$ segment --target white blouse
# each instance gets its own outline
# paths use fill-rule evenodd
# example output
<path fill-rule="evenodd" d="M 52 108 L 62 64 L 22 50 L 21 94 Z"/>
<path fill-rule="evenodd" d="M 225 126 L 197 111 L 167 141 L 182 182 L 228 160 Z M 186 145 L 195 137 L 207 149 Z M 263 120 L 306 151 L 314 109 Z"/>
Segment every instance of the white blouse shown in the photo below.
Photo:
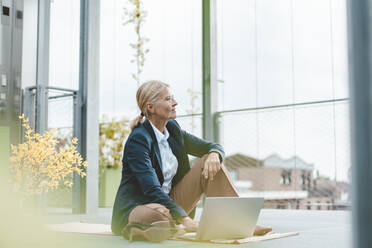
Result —
<path fill-rule="evenodd" d="M 161 187 L 163 191 L 168 195 L 170 191 L 172 186 L 172 180 L 176 173 L 177 172 L 178 164 L 177 158 L 174 155 L 170 147 L 167 139 L 169 138 L 169 133 L 165 127 L 164 132 L 165 133 L 163 133 L 156 128 L 150 121 L 150 123 L 154 131 L 158 144 L 160 152 L 162 163 L 162 171 L 164 179 L 164 181 L 162 187 Z"/>

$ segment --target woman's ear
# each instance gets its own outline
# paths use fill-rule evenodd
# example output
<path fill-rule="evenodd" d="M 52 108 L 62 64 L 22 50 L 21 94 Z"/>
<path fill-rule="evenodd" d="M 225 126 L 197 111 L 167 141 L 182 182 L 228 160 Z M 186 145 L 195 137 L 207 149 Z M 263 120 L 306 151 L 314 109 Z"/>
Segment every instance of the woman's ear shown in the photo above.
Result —
<path fill-rule="evenodd" d="M 155 112 L 154 105 L 152 103 L 148 103 L 146 104 L 147 112 L 149 115 L 150 115 L 154 113 Z"/>

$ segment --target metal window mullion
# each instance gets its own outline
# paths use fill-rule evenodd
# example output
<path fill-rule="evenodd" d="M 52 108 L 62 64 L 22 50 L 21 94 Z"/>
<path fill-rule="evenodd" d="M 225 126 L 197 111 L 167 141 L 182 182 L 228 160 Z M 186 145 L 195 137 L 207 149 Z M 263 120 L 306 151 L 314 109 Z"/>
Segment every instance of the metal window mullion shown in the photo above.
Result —
<path fill-rule="evenodd" d="M 202 74 L 203 76 L 202 81 L 203 113 L 203 123 L 202 121 L 203 138 L 212 141 L 216 141 L 215 132 L 217 118 L 214 116 L 217 111 L 217 99 L 218 95 L 217 88 L 217 28 L 216 5 L 216 0 L 203 0 L 202 3 Z"/>
<path fill-rule="evenodd" d="M 82 185 L 82 181 L 80 176 L 75 172 L 74 171 L 73 178 L 72 199 L 72 213 L 74 214 L 78 214 L 82 212 L 82 199 L 86 199 L 82 197 L 82 191 L 81 189 Z M 80 138 L 81 136 L 81 113 L 82 113 L 80 104 L 79 103 L 77 94 L 75 94 L 73 98 L 73 136 L 76 137 Z M 79 139 L 80 143 L 79 141 L 77 145 L 77 150 L 81 152 L 81 141 Z"/>
<path fill-rule="evenodd" d="M 37 133 L 42 133 L 48 128 L 47 123 L 48 119 L 47 114 L 48 110 L 47 105 L 47 87 L 49 83 L 49 50 L 50 28 L 50 0 L 38 0 L 38 18 L 37 51 L 37 67 L 36 82 L 37 86 L 36 99 L 36 124 L 35 128 Z"/>

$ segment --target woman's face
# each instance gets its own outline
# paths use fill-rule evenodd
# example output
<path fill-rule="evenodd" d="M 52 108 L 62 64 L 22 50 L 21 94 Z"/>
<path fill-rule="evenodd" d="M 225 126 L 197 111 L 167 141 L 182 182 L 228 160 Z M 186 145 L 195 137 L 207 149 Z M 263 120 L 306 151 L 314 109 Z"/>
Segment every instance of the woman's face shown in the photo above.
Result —
<path fill-rule="evenodd" d="M 151 118 L 154 118 L 162 120 L 166 120 L 175 119 L 176 117 L 176 108 L 175 108 L 178 104 L 173 95 L 171 91 L 167 86 L 162 92 L 160 98 L 155 104 L 150 104 L 149 107 L 149 111 L 151 114 Z"/>

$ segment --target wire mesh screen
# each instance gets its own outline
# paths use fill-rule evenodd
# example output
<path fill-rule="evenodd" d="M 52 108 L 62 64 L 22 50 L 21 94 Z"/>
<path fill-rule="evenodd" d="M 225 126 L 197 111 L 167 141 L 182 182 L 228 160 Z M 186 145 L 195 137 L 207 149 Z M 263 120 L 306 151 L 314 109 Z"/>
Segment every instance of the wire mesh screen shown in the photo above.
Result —
<path fill-rule="evenodd" d="M 56 134 L 60 143 L 56 144 L 61 148 L 67 145 L 71 145 L 71 140 L 73 136 L 74 107 L 74 102 L 73 95 L 67 93 L 59 90 L 48 90 L 48 129 L 56 129 Z M 63 183 L 55 190 L 47 193 L 46 196 L 47 206 L 55 208 L 72 208 L 72 188 L 65 186 Z M 73 178 L 67 178 L 70 180 Z"/>
<path fill-rule="evenodd" d="M 243 111 L 221 113 L 219 121 L 220 141 L 225 149 L 226 155 L 225 165 L 231 173 L 240 195 L 245 196 L 260 196 L 265 197 L 265 207 L 270 208 L 325 209 L 338 209 L 350 206 L 349 191 L 350 175 L 349 104 L 348 100 L 281 107 L 274 107 L 267 109 L 258 109 Z"/>
<path fill-rule="evenodd" d="M 72 132 L 73 122 L 73 113 L 74 115 L 73 106 L 73 96 L 69 95 L 63 94 L 57 91 L 49 90 L 48 113 L 48 128 L 68 129 Z"/>

